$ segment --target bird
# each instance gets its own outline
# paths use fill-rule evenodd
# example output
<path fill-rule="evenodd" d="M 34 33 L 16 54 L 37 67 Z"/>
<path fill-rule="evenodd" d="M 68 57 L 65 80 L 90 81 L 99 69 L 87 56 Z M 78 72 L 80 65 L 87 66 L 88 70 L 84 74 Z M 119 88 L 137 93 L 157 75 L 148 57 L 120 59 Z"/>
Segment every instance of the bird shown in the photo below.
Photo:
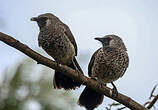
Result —
<path fill-rule="evenodd" d="M 41 48 L 56 61 L 59 67 L 62 64 L 67 66 L 78 71 L 78 73 L 83 73 L 81 68 L 78 63 L 75 57 L 76 55 L 77 57 L 77 45 L 74 37 L 68 26 L 65 24 L 57 17 L 54 14 L 50 13 L 44 13 L 46 14 L 42 14 L 36 17 L 32 17 L 31 20 L 32 21 L 36 21 L 39 27 L 38 43 L 39 47 L 43 47 Z M 82 84 L 65 75 L 59 71 L 55 70 L 54 78 L 53 80 L 53 84 L 55 89 L 62 89 L 62 88 L 66 90 L 76 89 L 78 87 Z"/>
<path fill-rule="evenodd" d="M 110 83 L 113 85 L 113 89 L 114 93 L 118 93 L 116 87 L 113 83 L 113 81 L 115 81 L 124 75 L 124 74 L 128 67 L 129 63 L 129 59 L 128 55 L 127 50 L 123 41 L 119 36 L 115 35 L 111 34 L 113 35 L 107 35 L 103 37 L 96 37 L 95 40 L 97 40 L 102 43 L 102 47 L 97 50 L 92 56 L 88 66 L 88 74 L 92 79 L 96 79 L 100 84 L 105 84 Z M 104 96 L 103 94 L 99 93 L 88 87 L 85 87 L 79 98 L 78 103 L 80 106 L 84 106 L 87 110 L 92 110 L 97 107 L 102 103 Z"/>

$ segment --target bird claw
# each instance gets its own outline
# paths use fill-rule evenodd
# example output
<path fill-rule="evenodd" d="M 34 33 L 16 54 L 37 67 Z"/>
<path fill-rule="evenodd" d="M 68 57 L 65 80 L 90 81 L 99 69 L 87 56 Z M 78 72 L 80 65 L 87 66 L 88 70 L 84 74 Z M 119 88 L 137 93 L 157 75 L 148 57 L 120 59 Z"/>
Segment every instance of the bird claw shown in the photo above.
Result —
<path fill-rule="evenodd" d="M 81 74 L 79 73 L 81 73 L 78 69 L 76 65 L 72 59 L 73 66 L 74 64 L 75 68 L 76 72 L 77 71 L 78 78 L 81 79 Z"/>
<path fill-rule="evenodd" d="M 99 84 L 98 83 L 98 88 L 101 88 L 107 84 L 102 83 L 98 78 L 94 77 L 90 78 L 98 82 Z"/>
<path fill-rule="evenodd" d="M 81 75 L 79 70 L 77 68 L 76 72 L 77 70 L 78 78 L 81 79 Z"/>
<path fill-rule="evenodd" d="M 118 96 L 118 92 L 116 86 L 115 87 L 114 83 L 111 83 L 113 87 L 111 94 L 112 97 L 117 97 Z"/>
<path fill-rule="evenodd" d="M 99 80 L 98 84 L 99 82 L 99 88 L 102 88 L 104 85 L 104 83 L 101 83 Z"/>
<path fill-rule="evenodd" d="M 110 96 L 114 97 L 117 97 L 118 96 L 118 92 L 117 89 L 113 88 L 112 91 L 112 95 Z"/>
<path fill-rule="evenodd" d="M 62 66 L 61 65 L 57 60 L 56 62 L 58 67 Z"/>

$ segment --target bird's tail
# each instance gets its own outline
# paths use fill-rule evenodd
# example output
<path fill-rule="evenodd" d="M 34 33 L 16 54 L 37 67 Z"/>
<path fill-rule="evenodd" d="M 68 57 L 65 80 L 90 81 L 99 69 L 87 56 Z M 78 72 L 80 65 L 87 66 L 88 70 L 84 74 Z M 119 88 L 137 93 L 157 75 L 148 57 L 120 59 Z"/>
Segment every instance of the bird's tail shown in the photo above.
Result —
<path fill-rule="evenodd" d="M 104 95 L 97 92 L 88 87 L 87 86 L 81 94 L 79 98 L 78 103 L 80 106 L 84 106 L 87 110 L 92 110 L 102 103 L 104 96 Z"/>
<path fill-rule="evenodd" d="M 77 87 L 80 87 L 81 83 L 80 83 L 65 75 L 60 72 L 55 70 L 54 79 L 53 80 L 53 84 L 55 89 L 59 89 L 64 88 L 65 90 L 74 89 Z M 83 73 L 82 70 L 79 65 L 76 59 L 74 58 L 73 62 L 69 65 L 67 66 L 71 67 L 71 68 L 76 70 L 77 68 L 79 72 L 80 70 L 80 73 Z"/>

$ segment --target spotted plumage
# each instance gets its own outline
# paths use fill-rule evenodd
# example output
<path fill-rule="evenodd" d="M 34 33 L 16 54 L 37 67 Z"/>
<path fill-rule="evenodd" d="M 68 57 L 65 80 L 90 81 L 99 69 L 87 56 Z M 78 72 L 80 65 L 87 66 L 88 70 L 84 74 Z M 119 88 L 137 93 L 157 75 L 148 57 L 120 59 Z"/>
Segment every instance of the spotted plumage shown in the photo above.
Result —
<path fill-rule="evenodd" d="M 64 31 L 57 29 L 53 29 L 50 31 L 49 31 L 45 29 L 41 29 L 40 33 L 38 38 L 39 46 L 43 46 L 41 47 L 51 56 L 57 61 L 61 63 L 62 64 L 71 64 L 73 57 L 74 59 L 75 53 L 75 49 L 73 45 L 64 32 Z M 52 28 L 54 28 L 53 26 Z"/>
<path fill-rule="evenodd" d="M 61 21 L 55 15 L 48 13 L 46 13 L 33 18 L 30 20 L 37 21 L 40 31 L 38 38 L 38 44 L 53 58 L 54 58 L 57 63 L 64 64 L 74 69 L 78 70 L 82 72 L 82 71 L 75 58 L 75 57 L 77 54 L 77 45 L 75 41 L 74 37 L 71 32 L 68 26 Z M 80 86 L 81 85 L 79 82 L 75 81 L 67 76 L 64 75 L 58 71 L 55 71 L 54 82 L 54 84 L 53 82 L 55 88 L 63 88 L 67 90 L 68 89 L 75 89 L 75 88 Z"/>
<path fill-rule="evenodd" d="M 124 74 L 128 66 L 128 56 L 126 52 L 121 50 L 122 49 L 118 49 L 113 47 L 106 47 L 105 49 L 101 48 L 98 51 L 95 57 L 91 72 L 92 72 L 91 77 L 97 77 L 99 81 L 100 80 L 103 83 L 108 83 L 112 82 L 116 80 Z M 102 74 L 97 74 L 100 73 Z"/>
<path fill-rule="evenodd" d="M 97 50 L 93 55 L 90 61 L 88 68 L 88 75 L 93 78 L 97 79 L 100 83 L 105 83 L 103 84 L 110 83 L 111 83 L 119 78 L 123 76 L 128 66 L 129 62 L 129 60 L 126 48 L 121 38 L 115 35 L 108 35 L 102 38 L 94 38 L 102 43 L 102 47 Z M 79 103 L 81 106 L 85 106 L 87 109 L 88 110 L 92 110 L 100 104 L 102 103 L 103 99 L 103 95 L 96 92 L 87 87 L 86 87 L 84 91 L 82 93 L 79 99 Z M 90 101 L 89 99 L 90 97 Z"/>

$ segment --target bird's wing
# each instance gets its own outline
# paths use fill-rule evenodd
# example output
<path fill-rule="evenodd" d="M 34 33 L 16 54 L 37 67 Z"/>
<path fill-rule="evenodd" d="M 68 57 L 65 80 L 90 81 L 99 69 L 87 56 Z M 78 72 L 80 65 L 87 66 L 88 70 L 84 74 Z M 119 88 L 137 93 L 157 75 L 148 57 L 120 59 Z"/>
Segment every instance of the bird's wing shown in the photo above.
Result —
<path fill-rule="evenodd" d="M 124 64 L 124 68 L 125 68 L 123 72 L 120 76 L 121 78 L 123 76 L 127 69 L 129 65 L 129 58 L 127 52 L 124 59 L 126 63 Z"/>
<path fill-rule="evenodd" d="M 96 55 L 101 48 L 100 48 L 96 51 L 95 52 L 92 56 L 88 66 L 88 74 L 91 78 L 92 71 L 91 73 L 92 69 L 92 65 L 93 66 Z"/>
<path fill-rule="evenodd" d="M 77 45 L 74 37 L 72 33 L 67 25 L 63 23 L 63 25 L 66 31 L 65 30 L 65 34 L 66 34 L 73 45 L 75 49 L 76 57 L 77 55 Z"/>

